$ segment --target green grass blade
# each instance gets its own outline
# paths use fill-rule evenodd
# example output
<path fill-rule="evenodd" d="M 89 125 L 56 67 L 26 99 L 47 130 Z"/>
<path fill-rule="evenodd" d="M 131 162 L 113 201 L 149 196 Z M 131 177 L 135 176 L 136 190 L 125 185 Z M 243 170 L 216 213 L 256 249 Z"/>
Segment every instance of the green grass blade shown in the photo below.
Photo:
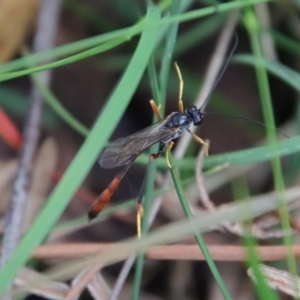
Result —
<path fill-rule="evenodd" d="M 255 249 L 256 245 L 257 247 L 257 243 L 255 240 L 252 236 L 249 235 L 244 238 L 244 242 L 247 250 L 248 263 L 248 267 L 252 268 L 256 281 L 255 287 L 258 298 L 258 299 L 271 300 L 279 300 L 278 295 L 276 292 L 267 285 L 266 279 L 259 268 L 260 262 L 258 255 Z"/>
<path fill-rule="evenodd" d="M 158 104 L 159 104 L 163 105 L 161 110 L 161 114 L 164 114 L 164 105 L 166 97 L 167 86 L 169 75 L 170 67 L 173 55 L 178 29 L 178 23 L 175 23 L 168 28 L 168 33 L 165 46 L 163 55 L 162 57 L 161 68 L 159 76 L 160 99 L 158 99 Z M 181 1 L 174 1 L 174 2 L 171 9 L 170 15 L 173 16 L 178 16 L 180 15 L 180 11 Z"/>
<path fill-rule="evenodd" d="M 150 25 L 159 20 L 160 16 L 160 11 L 154 6 L 150 6 L 147 12 L 146 24 L 140 40 L 135 52 L 121 80 L 111 96 L 109 102 L 103 111 L 102 115 L 96 122 L 88 137 L 63 177 L 51 194 L 46 205 L 22 240 L 20 244 L 0 273 L 0 293 L 4 292 L 8 285 L 12 282 L 18 271 L 25 263 L 34 248 L 42 242 L 56 222 L 73 195 L 76 189 L 81 183 L 90 169 L 97 157 L 101 149 L 104 145 L 121 117 L 143 74 L 155 44 L 159 27 Z M 107 124 L 112 124 L 108 128 Z"/>
<path fill-rule="evenodd" d="M 272 36 L 277 45 L 286 51 L 294 55 L 299 56 L 300 50 L 300 45 L 299 41 L 293 39 L 277 31 L 271 30 L 269 30 L 269 32 Z"/>
<path fill-rule="evenodd" d="M 269 61 L 265 59 L 259 60 L 252 55 L 236 55 L 232 61 L 237 63 L 248 64 L 248 65 L 263 64 L 269 72 L 286 83 L 298 92 L 300 92 L 300 88 L 299 84 L 300 80 L 300 75 L 299 73 L 284 65 L 280 63 L 273 61 Z"/>
<path fill-rule="evenodd" d="M 218 32 L 225 21 L 227 16 L 225 14 L 221 15 L 218 14 L 207 19 L 202 20 L 200 22 L 184 32 L 179 36 L 177 40 L 174 55 L 178 56 L 199 45 L 205 40 L 209 38 Z"/>
<path fill-rule="evenodd" d="M 159 105 L 161 105 L 160 113 L 163 115 L 164 111 L 166 96 L 167 84 L 170 66 L 176 41 L 176 39 L 178 28 L 178 23 L 174 23 L 169 26 L 168 31 L 166 37 L 166 42 L 165 49 L 161 64 L 162 65 L 160 74 L 159 79 L 159 96 L 157 100 Z M 148 222 L 150 211 L 150 201 L 153 197 L 153 189 L 155 181 L 156 165 L 152 164 L 149 171 L 149 176 L 147 182 L 147 186 L 145 198 L 147 202 L 145 208 L 145 214 L 143 222 L 143 235 L 148 231 Z M 139 300 L 139 295 L 143 271 L 144 263 L 144 253 L 140 253 L 137 258 L 132 296 L 132 300 Z M 180 14 L 181 0 L 175 0 L 172 5 L 170 9 L 170 14 L 171 16 Z M 150 81 L 155 82 L 156 76 Z M 150 152 L 153 148 L 152 146 Z"/>
<path fill-rule="evenodd" d="M 221 164 L 227 163 L 231 165 L 254 163 L 271 160 L 273 158 L 277 156 L 285 156 L 290 154 L 295 153 L 300 151 L 300 136 L 296 136 L 289 139 L 282 140 L 278 143 L 278 147 L 275 149 L 270 145 L 263 146 L 249 149 L 245 150 L 236 151 L 225 154 L 217 155 L 206 158 L 204 162 L 204 166 L 208 168 Z"/>
<path fill-rule="evenodd" d="M 300 168 L 300 156 L 297 154 L 293 155 L 292 155 L 288 163 L 287 172 L 285 177 L 285 181 L 287 185 L 291 185 L 297 181 L 298 176 Z M 295 117 L 295 127 L 297 134 L 300 134 L 300 94 L 298 94 L 297 100 L 298 100 L 296 108 Z"/>
<path fill-rule="evenodd" d="M 278 147 L 273 110 L 272 105 L 268 79 L 265 64 L 261 63 L 255 65 L 255 69 L 263 113 L 265 122 L 270 126 L 266 127 L 267 136 L 273 149 L 276 151 Z M 282 229 L 285 233 L 291 231 L 290 225 L 288 208 L 286 203 L 284 182 L 282 172 L 281 163 L 278 155 L 271 160 L 274 184 L 275 188 L 279 195 L 279 200 L 280 206 L 279 211 Z M 258 60 L 263 62 L 263 57 L 262 48 L 260 43 L 261 39 L 260 32 L 260 26 L 253 8 L 248 7 L 245 11 L 244 18 L 243 20 L 249 35 L 252 51 L 255 56 Z M 287 247 L 288 255 L 287 259 L 289 270 L 293 275 L 297 275 L 296 261 L 295 256 L 292 250 L 293 240 L 290 235 L 284 235 L 283 240 Z"/>
<path fill-rule="evenodd" d="M 35 66 L 40 64 L 48 60 L 55 60 L 65 56 L 69 56 L 75 53 L 89 49 L 94 47 L 99 46 L 99 44 L 105 43 L 111 40 L 119 38 L 129 33 L 130 30 L 133 30 L 133 26 L 131 27 L 121 29 L 94 37 L 89 38 L 79 41 L 67 44 L 48 51 L 32 54 L 24 58 L 17 59 L 13 61 L 4 64 L 0 66 L 0 73 L 11 72 L 22 68 L 26 68 L 29 64 Z M 136 33 L 140 32 L 142 28 L 141 24 L 139 29 Z"/>
<path fill-rule="evenodd" d="M 51 51 L 34 56 L 29 56 L 26 60 L 22 60 L 18 62 L 11 62 L 0 67 L 0 82 L 21 76 L 27 75 L 35 72 L 39 72 L 47 69 L 56 68 L 88 57 L 111 49 L 125 42 L 141 31 L 143 26 L 141 21 L 134 26 L 98 37 L 92 40 L 84 41 L 78 45 L 79 44 L 75 44 L 68 45 L 63 48 L 59 48 L 60 51 L 51 50 Z M 227 3 L 191 11 L 179 16 L 167 17 L 153 25 L 157 26 L 187 21 L 207 16 L 216 13 L 216 11 L 220 13 L 229 11 L 257 3 L 266 2 L 271 0 L 247 0 L 249 1 L 240 0 L 238 1 L 234 1 Z M 28 64 L 32 65 L 37 64 L 38 59 L 42 61 L 46 59 L 53 60 L 54 56 L 59 56 L 62 52 L 65 55 L 76 52 L 72 47 L 72 46 L 77 49 L 86 49 L 88 44 L 94 44 L 94 42 L 98 42 L 96 47 L 63 59 L 47 64 L 29 69 L 6 73 L 9 70 L 15 69 L 21 66 L 25 68 Z M 103 44 L 99 45 L 101 40 Z M 42 56 L 43 60 L 40 59 Z"/>
<path fill-rule="evenodd" d="M 218 270 L 210 254 L 203 238 L 201 234 L 199 233 L 195 233 L 194 235 L 197 242 L 214 277 L 215 280 L 219 287 L 224 298 L 225 299 L 231 299 L 231 297 L 228 291 Z M 187 218 L 191 220 L 192 218 L 193 220 L 193 215 L 187 200 L 184 193 L 180 180 L 174 168 L 170 169 L 170 170 L 173 182 L 179 199 L 182 207 Z M 172 163 L 172 159 L 170 154 L 171 165 Z"/>
<path fill-rule="evenodd" d="M 278 146 L 275 151 L 272 146 L 268 145 L 241 150 L 231 152 L 217 155 L 212 155 L 204 159 L 204 168 L 211 168 L 224 164 L 233 165 L 248 164 L 266 161 L 271 160 L 275 156 L 279 156 L 283 157 L 289 155 L 300 152 L 300 135 L 291 138 L 279 141 Z M 195 166 L 196 160 L 195 158 L 185 158 L 178 160 L 174 160 L 174 166 L 184 169 L 190 170 L 190 169 L 194 170 Z M 167 168 L 166 162 L 164 158 L 160 158 L 156 160 L 156 162 L 158 167 L 163 168 Z M 145 164 L 147 163 L 148 155 L 142 154 L 137 160 L 138 163 Z"/>
<path fill-rule="evenodd" d="M 259 245 L 256 240 L 252 235 L 251 230 L 253 223 L 251 219 L 251 215 L 249 215 L 249 220 L 243 223 L 243 227 L 246 233 L 242 237 L 243 244 L 246 248 L 247 258 L 247 263 L 248 267 L 252 268 L 255 275 L 257 279 L 256 283 L 254 287 L 257 293 L 260 297 L 260 299 L 271 299 L 278 300 L 277 294 L 267 286 L 266 281 L 262 273 L 258 267 L 261 262 L 258 254 L 255 247 Z M 251 199 L 250 195 L 250 191 L 247 182 L 246 177 L 240 177 L 233 181 L 232 186 L 232 190 L 234 199 L 238 199 L 238 201 L 249 199 Z"/>
<path fill-rule="evenodd" d="M 192 20 L 210 15 L 217 13 L 224 13 L 237 9 L 250 6 L 259 3 L 269 2 L 272 0 L 246 0 L 248 1 L 242 0 L 237 0 L 235 1 L 230 1 L 230 2 L 217 5 L 215 5 L 195 10 L 182 14 L 179 16 L 166 17 L 159 22 L 159 25 L 163 25 L 168 24 L 175 22 L 183 22 Z"/>
<path fill-rule="evenodd" d="M 149 226 L 149 220 L 152 203 L 152 200 L 154 196 L 154 188 L 156 169 L 155 161 L 152 160 L 147 176 L 146 191 L 144 199 L 144 214 L 142 222 L 142 237 L 145 237 L 147 234 Z M 145 258 L 144 253 L 139 253 L 136 260 L 134 279 L 133 284 L 132 295 L 131 299 L 135 300 L 139 299 L 142 278 L 144 266 L 144 262 Z M 150 147 L 150 151 L 154 151 L 154 146 Z"/>
<path fill-rule="evenodd" d="M 129 37 L 125 36 L 108 42 L 101 45 L 85 51 L 81 53 L 62 59 L 58 61 L 49 63 L 44 65 L 23 70 L 8 73 L 0 74 L 0 82 L 3 81 L 30 74 L 43 71 L 49 69 L 51 69 L 63 66 L 86 58 L 109 50 L 127 41 Z"/>
<path fill-rule="evenodd" d="M 108 265 L 125 259 L 134 253 L 147 250 L 151 246 L 155 246 L 179 241 L 183 239 L 191 236 L 196 232 L 206 232 L 221 225 L 225 222 L 239 222 L 247 220 L 251 216 L 252 219 L 274 210 L 278 208 L 278 195 L 273 193 L 268 195 L 260 196 L 255 199 L 229 204 L 225 207 L 214 212 L 205 215 L 197 216 L 191 220 L 184 220 L 164 226 L 152 232 L 144 239 L 129 239 L 123 242 L 121 248 L 117 248 L 117 251 L 112 251 L 111 248 L 96 255 L 91 257 L 74 260 L 54 268 L 48 272 L 48 279 L 58 280 L 65 279 L 70 279 L 84 268 L 90 266 L 95 263 L 103 263 L 103 265 Z M 299 198 L 299 188 L 294 188 L 286 192 L 288 204 L 294 202 Z"/>

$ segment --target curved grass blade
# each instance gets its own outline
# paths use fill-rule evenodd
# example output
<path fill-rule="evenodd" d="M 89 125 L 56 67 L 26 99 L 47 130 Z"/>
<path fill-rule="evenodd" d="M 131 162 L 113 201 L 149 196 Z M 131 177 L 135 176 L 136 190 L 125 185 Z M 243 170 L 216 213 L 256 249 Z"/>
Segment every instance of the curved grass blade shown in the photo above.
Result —
<path fill-rule="evenodd" d="M 224 154 L 212 156 L 205 159 L 204 164 L 205 167 L 210 168 L 219 164 L 223 164 L 227 163 L 230 165 L 246 164 L 251 163 L 255 163 L 270 160 L 274 157 L 280 156 L 284 156 L 292 154 L 300 151 L 300 136 L 296 136 L 289 139 L 278 142 L 278 146 L 275 150 L 272 145 L 268 145 L 254 148 L 250 149 L 231 152 L 227 154 Z"/>
<path fill-rule="evenodd" d="M 277 77 L 286 83 L 298 92 L 300 92 L 300 84 L 299 86 L 300 79 L 300 75 L 299 73 L 284 65 L 274 61 L 269 61 L 265 59 L 260 60 L 260 61 L 252 55 L 244 54 L 242 55 L 237 55 L 233 58 L 233 62 L 245 64 L 249 65 L 253 65 L 257 64 L 262 63 L 270 73 Z"/>
<path fill-rule="evenodd" d="M 7 64 L 1 68 L 0 66 L 0 81 L 3 81 L 37 72 L 39 72 L 47 69 L 59 67 L 88 57 L 111 49 L 125 42 L 132 37 L 142 31 L 143 23 L 139 22 L 131 27 L 116 31 L 112 33 L 97 37 L 93 42 L 98 41 L 97 46 L 91 49 L 85 51 L 49 64 L 42 65 L 34 68 L 7 73 L 3 73 L 8 70 L 16 69 L 16 64 L 13 62 Z M 203 8 L 182 14 L 181 16 L 166 17 L 162 20 L 152 25 L 158 26 L 180 22 L 184 22 L 214 14 L 217 12 L 220 13 L 229 11 L 258 3 L 267 2 L 271 0 L 241 0 L 212 6 L 205 8 Z M 41 52 L 40 56 L 33 56 L 36 58 L 53 59 L 55 48 L 52 53 L 51 50 L 45 54 Z M 17 64 L 25 67 L 29 64 L 35 64 L 36 62 L 29 56 L 29 61 L 22 61 L 22 63 Z M 74 53 L 75 51 L 67 45 L 62 52 L 67 53 Z M 83 44 L 80 44 L 83 49 L 87 49 L 83 41 Z M 100 40 L 106 42 L 100 45 L 99 45 Z M 11 67 L 12 63 L 14 67 Z M 65 50 L 67 47 L 68 51 Z"/>
<path fill-rule="evenodd" d="M 257 18 L 256 13 L 253 8 L 247 7 L 244 13 L 243 18 L 244 24 L 248 32 L 252 51 L 257 61 L 255 64 L 255 69 L 263 114 L 265 122 L 270 126 L 266 127 L 267 138 L 272 148 L 272 153 L 276 152 L 278 146 L 273 109 L 272 105 L 270 88 L 266 68 L 263 62 L 264 57 L 261 43 L 260 24 Z M 286 204 L 285 193 L 285 187 L 283 177 L 281 164 L 279 156 L 274 156 L 271 160 L 273 179 L 275 189 L 279 196 L 279 204 L 280 202 L 279 212 L 282 229 L 285 232 L 290 231 L 289 211 Z M 292 249 L 293 241 L 292 237 L 288 235 L 284 235 L 283 240 L 287 247 L 288 254 L 287 261 L 289 270 L 293 275 L 297 275 L 296 259 Z M 266 282 L 261 282 L 262 286 L 266 286 Z M 259 294 L 262 298 L 263 293 Z M 269 296 L 268 299 L 272 299 Z"/>
<path fill-rule="evenodd" d="M 6 288 L 12 281 L 21 267 L 26 261 L 34 248 L 44 240 L 60 216 L 78 187 L 81 183 L 90 169 L 97 157 L 101 149 L 104 145 L 121 117 L 143 74 L 148 62 L 150 56 L 155 45 L 157 34 L 159 27 L 151 25 L 159 20 L 160 16 L 159 10 L 154 6 L 149 6 L 147 13 L 146 25 L 140 40 L 135 52 L 123 76 L 118 85 L 112 94 L 109 102 L 96 122 L 88 137 L 76 156 L 62 179 L 53 191 L 49 198 L 47 203 L 27 233 L 22 240 L 20 244 L 0 273 L 0 293 L 4 292 Z M 106 124 L 111 124 L 110 128 Z"/>
<path fill-rule="evenodd" d="M 127 41 L 129 37 L 125 36 L 119 38 L 100 45 L 91 49 L 85 51 L 81 53 L 62 59 L 58 61 L 27 69 L 8 73 L 0 74 L 0 82 L 4 81 L 18 77 L 35 73 L 42 71 L 59 67 L 78 61 L 86 58 L 106 51 L 116 47 L 117 46 Z"/>
<path fill-rule="evenodd" d="M 179 23 L 177 22 L 168 26 L 168 32 L 166 38 L 164 50 L 164 54 L 162 58 L 161 65 L 161 70 L 158 82 L 158 90 L 156 91 L 158 95 L 157 102 L 161 107 L 160 112 L 163 116 L 165 106 L 167 83 L 171 61 L 176 41 L 177 34 L 178 28 Z M 145 213 L 143 223 L 143 234 L 147 232 L 148 230 L 149 219 L 151 206 L 150 200 L 152 200 L 153 196 L 153 188 L 155 180 L 156 166 L 155 164 L 152 164 L 149 171 L 149 175 L 147 181 L 147 185 L 145 197 L 145 201 L 148 201 L 145 204 Z M 144 265 L 144 253 L 140 253 L 137 258 L 135 272 L 133 289 L 132 296 L 132 300 L 138 300 L 139 298 L 140 289 Z M 180 15 L 181 9 L 180 9 L 182 1 L 177 0 L 172 2 L 173 3 L 170 9 L 170 15 Z M 154 77 L 151 81 L 155 81 Z M 150 152 L 153 148 L 152 146 Z"/>
<path fill-rule="evenodd" d="M 244 150 L 240 150 L 222 154 L 216 155 L 212 155 L 204 159 L 204 168 L 212 168 L 224 164 L 233 165 L 248 164 L 260 162 L 267 161 L 271 159 L 275 156 L 283 157 L 289 155 L 300 152 L 300 134 L 289 139 L 282 140 L 278 142 L 278 146 L 275 151 L 270 145 L 266 145 L 252 148 Z M 195 166 L 196 160 L 195 158 L 185 158 L 178 160 L 174 160 L 174 166 L 178 167 L 182 169 L 190 170 L 194 170 Z M 162 168 L 166 168 L 167 166 L 165 158 L 158 158 L 156 161 L 158 167 Z M 148 156 L 143 154 L 135 161 L 139 163 L 146 164 L 147 162 Z"/>
<path fill-rule="evenodd" d="M 119 38 L 127 34 L 129 34 L 130 30 L 135 31 L 134 28 L 137 25 L 133 25 L 132 27 L 120 29 L 115 31 L 103 34 L 93 37 L 78 41 L 61 46 L 55 48 L 44 52 L 31 54 L 24 58 L 17 59 L 6 63 L 0 66 L 0 74 L 7 72 L 11 72 L 23 68 L 25 68 L 29 65 L 38 65 L 48 60 L 55 60 L 78 52 L 87 50 L 94 47 L 99 46 L 99 44 L 105 43 L 111 40 Z M 142 31 L 142 27 L 140 23 L 139 30 L 136 30 L 136 34 Z"/>

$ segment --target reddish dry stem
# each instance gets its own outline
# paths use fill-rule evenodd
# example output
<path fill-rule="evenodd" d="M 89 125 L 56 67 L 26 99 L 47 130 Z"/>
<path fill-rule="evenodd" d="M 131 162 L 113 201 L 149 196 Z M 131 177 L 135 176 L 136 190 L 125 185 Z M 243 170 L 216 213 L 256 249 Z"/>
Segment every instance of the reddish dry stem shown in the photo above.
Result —
<path fill-rule="evenodd" d="M 115 250 L 116 249 L 122 249 L 122 243 L 102 244 L 89 243 L 91 244 L 78 243 L 74 244 L 67 244 L 45 245 L 38 247 L 33 254 L 33 257 L 42 259 L 51 258 L 70 258 L 81 257 L 90 254 L 94 254 L 109 249 Z M 165 260 L 205 260 L 197 245 L 169 245 L 167 246 L 161 246 L 149 248 L 146 252 L 146 256 L 148 259 Z M 213 259 L 217 261 L 247 261 L 247 248 L 240 246 L 210 245 L 208 248 Z M 287 246 L 260 246 L 255 248 L 259 257 L 262 261 L 268 261 L 285 260 L 287 257 Z M 300 258 L 300 245 L 294 245 L 292 248 L 296 258 Z"/>

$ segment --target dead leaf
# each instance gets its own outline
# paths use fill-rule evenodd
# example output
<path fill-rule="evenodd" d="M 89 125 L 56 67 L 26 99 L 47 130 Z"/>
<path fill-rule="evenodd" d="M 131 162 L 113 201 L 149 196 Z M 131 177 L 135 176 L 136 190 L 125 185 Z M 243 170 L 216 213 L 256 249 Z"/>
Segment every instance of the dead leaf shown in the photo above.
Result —
<path fill-rule="evenodd" d="M 10 0 L 0 0 L 0 64 L 7 61 L 14 56 L 19 49 L 27 35 L 35 19 L 40 0 L 25 0 L 27 1 L 17 0 L 12 1 Z"/>

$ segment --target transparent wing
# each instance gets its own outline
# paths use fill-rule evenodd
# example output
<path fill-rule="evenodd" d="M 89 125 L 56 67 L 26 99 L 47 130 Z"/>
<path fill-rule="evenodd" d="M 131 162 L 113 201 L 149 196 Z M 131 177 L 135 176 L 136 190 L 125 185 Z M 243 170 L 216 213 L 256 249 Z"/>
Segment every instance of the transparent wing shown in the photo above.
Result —
<path fill-rule="evenodd" d="M 112 142 L 105 148 L 100 157 L 99 162 L 101 167 L 109 169 L 110 168 L 118 167 L 132 163 L 140 154 L 144 150 L 150 146 L 158 142 L 162 141 L 167 140 L 173 136 L 177 129 L 172 128 L 168 128 L 163 125 L 168 121 L 169 117 L 168 117 L 163 120 L 155 124 L 133 134 L 123 138 L 118 139 Z"/>

